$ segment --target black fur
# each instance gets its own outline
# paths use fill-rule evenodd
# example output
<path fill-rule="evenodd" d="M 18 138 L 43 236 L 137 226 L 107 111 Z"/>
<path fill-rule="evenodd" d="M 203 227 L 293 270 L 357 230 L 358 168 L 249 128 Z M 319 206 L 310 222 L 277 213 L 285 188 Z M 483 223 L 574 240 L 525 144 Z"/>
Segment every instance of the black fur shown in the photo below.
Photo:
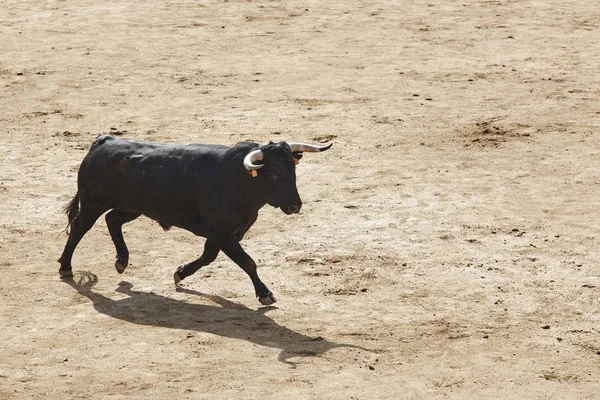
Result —
<path fill-rule="evenodd" d="M 95 140 L 79 168 L 77 193 L 65 209 L 68 219 L 69 238 L 60 260 L 61 277 L 71 277 L 71 259 L 77 244 L 100 216 L 107 211 L 106 222 L 117 252 L 117 271 L 123 272 L 128 263 L 129 253 L 122 235 L 122 225 L 144 215 L 156 221 L 166 230 L 173 226 L 185 229 L 207 239 L 204 252 L 200 258 L 177 269 L 174 276 L 176 283 L 213 261 L 221 250 L 249 274 L 260 302 L 269 305 L 276 300 L 257 275 L 255 262 L 241 247 L 239 242 L 258 217 L 258 211 L 266 204 L 281 208 L 286 214 L 297 213 L 303 205 L 297 192 L 294 159 L 288 143 L 270 143 L 264 146 L 246 142 L 230 146 L 193 144 L 189 145 L 172 145 L 122 139 L 109 136 L 101 136 Z M 246 155 L 259 148 L 263 151 L 262 167 L 254 178 L 244 167 L 243 162 Z"/>

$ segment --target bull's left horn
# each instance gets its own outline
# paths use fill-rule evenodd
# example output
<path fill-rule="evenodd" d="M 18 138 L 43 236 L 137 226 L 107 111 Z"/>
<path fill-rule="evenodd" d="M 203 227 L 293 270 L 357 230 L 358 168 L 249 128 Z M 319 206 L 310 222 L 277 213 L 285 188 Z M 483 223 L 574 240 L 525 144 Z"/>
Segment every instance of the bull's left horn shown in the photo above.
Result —
<path fill-rule="evenodd" d="M 263 159 L 263 152 L 259 149 L 258 149 L 249 153 L 244 159 L 243 163 L 245 168 L 249 171 L 257 170 L 263 167 L 265 165 L 261 164 L 255 165 L 253 162 L 258 161 Z"/>
<path fill-rule="evenodd" d="M 325 151 L 332 147 L 333 143 L 323 146 L 317 146 L 303 143 L 287 142 L 290 147 L 292 152 L 320 152 Z"/>

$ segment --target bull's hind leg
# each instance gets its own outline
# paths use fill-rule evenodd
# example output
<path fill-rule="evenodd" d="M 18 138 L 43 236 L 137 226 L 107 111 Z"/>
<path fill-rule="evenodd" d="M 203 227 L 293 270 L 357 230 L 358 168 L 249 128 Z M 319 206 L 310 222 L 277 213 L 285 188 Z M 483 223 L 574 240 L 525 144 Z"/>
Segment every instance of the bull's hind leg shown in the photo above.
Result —
<path fill-rule="evenodd" d="M 81 207 L 76 217 L 71 222 L 70 220 L 71 231 L 63 252 L 59 260 L 60 266 L 59 273 L 62 279 L 70 278 L 73 276 L 71 263 L 73 254 L 75 249 L 85 234 L 89 231 L 96 221 L 109 207 L 97 204 L 85 203 L 82 202 Z"/>
<path fill-rule="evenodd" d="M 127 213 L 112 209 L 109 213 L 107 213 L 105 218 L 108 229 L 116 249 L 117 254 L 115 266 L 119 274 L 123 273 L 128 264 L 129 256 L 129 252 L 124 240 L 122 230 L 122 225 L 126 223 L 134 220 L 142 214 L 136 213 Z"/>
<path fill-rule="evenodd" d="M 182 266 L 177 269 L 174 274 L 174 280 L 175 284 L 177 284 L 186 277 L 191 275 L 198 271 L 202 267 L 208 265 L 214 261 L 219 253 L 220 249 L 216 244 L 207 239 L 205 244 L 204 251 L 201 257 L 198 259 Z"/>

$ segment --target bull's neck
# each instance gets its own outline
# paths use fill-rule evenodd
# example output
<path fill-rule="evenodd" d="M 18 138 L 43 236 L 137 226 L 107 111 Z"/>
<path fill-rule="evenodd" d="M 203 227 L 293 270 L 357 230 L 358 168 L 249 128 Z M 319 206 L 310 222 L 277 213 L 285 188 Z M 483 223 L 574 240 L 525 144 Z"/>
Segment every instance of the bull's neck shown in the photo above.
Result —
<path fill-rule="evenodd" d="M 258 212 L 261 208 L 267 204 L 258 186 L 256 181 L 253 181 L 254 178 L 244 170 L 242 174 L 238 178 L 238 183 L 237 187 L 242 188 L 240 195 L 238 199 L 243 207 L 252 213 Z"/>

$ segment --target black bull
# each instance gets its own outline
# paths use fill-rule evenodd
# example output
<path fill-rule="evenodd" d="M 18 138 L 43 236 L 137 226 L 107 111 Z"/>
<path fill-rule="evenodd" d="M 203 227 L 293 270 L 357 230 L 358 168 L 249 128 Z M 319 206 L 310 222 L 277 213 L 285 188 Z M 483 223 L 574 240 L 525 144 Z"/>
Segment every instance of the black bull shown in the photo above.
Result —
<path fill-rule="evenodd" d="M 221 250 L 248 274 L 254 286 L 256 295 L 261 303 L 267 305 L 274 303 L 276 299 L 259 277 L 255 262 L 243 249 L 239 243 L 258 217 L 258 212 L 266 203 L 279 208 L 287 214 L 298 213 L 302 204 L 296 187 L 295 164 L 304 152 L 324 151 L 332 147 L 282 142 L 260 146 L 255 143 L 239 143 L 230 147 L 204 144 L 172 145 L 120 139 L 110 136 L 102 136 L 95 140 L 79 168 L 77 193 L 66 208 L 70 230 L 69 237 L 61 257 L 59 273 L 63 279 L 73 277 L 71 262 L 74 250 L 82 238 L 102 214 L 109 210 L 105 218 L 109 232 L 117 251 L 116 270 L 122 274 L 129 262 L 129 253 L 122 234 L 122 225 L 144 215 L 156 221 L 166 230 L 174 225 L 206 238 L 203 255 L 196 260 L 179 267 L 174 274 L 175 284 L 211 263 Z"/>

